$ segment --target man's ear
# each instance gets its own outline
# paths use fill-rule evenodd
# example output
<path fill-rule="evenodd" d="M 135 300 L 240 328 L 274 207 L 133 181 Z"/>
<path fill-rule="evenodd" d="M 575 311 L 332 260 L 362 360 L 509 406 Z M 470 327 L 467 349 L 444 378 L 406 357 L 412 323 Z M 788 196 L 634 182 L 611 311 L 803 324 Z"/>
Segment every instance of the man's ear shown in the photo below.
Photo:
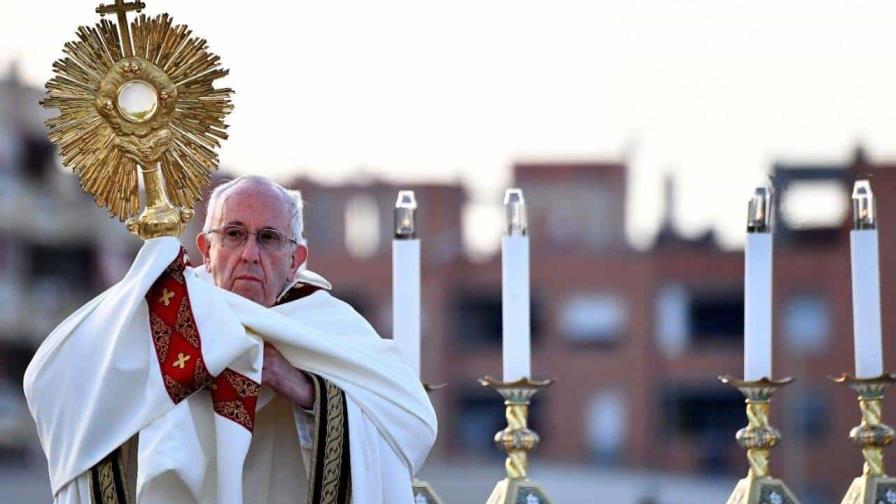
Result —
<path fill-rule="evenodd" d="M 300 266 L 307 260 L 308 254 L 308 250 L 306 246 L 302 245 L 296 245 L 295 251 L 293 255 L 293 259 L 291 267 L 293 277 Z"/>
<path fill-rule="evenodd" d="M 210 258 L 209 253 L 211 245 L 210 241 L 205 233 L 200 232 L 196 238 L 196 245 L 202 256 L 204 264 L 205 264 L 207 268 L 210 263 Z"/>

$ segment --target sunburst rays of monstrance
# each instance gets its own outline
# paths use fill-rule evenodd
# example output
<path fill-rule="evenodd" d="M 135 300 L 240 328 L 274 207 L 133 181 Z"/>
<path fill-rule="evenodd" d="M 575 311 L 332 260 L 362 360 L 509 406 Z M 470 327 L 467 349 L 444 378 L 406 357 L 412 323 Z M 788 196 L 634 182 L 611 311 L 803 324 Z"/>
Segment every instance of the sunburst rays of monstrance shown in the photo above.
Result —
<path fill-rule="evenodd" d="M 78 40 L 66 43 L 63 50 L 66 56 L 53 64 L 55 76 L 46 84 L 47 94 L 41 105 L 59 110 L 59 115 L 47 120 L 50 140 L 60 148 L 63 164 L 75 172 L 84 191 L 92 195 L 97 204 L 108 209 L 111 216 L 127 222 L 128 229 L 145 239 L 179 234 L 192 216 L 192 208 L 218 165 L 216 149 L 227 136 L 224 118 L 232 110 L 231 89 L 214 87 L 214 81 L 229 74 L 220 65 L 220 58 L 209 51 L 206 41 L 193 35 L 186 25 L 176 25 L 167 13 L 150 18 L 140 13 L 146 5 L 140 1 L 115 0 L 113 5 L 101 5 L 95 9 L 99 15 L 116 14 L 117 23 L 104 18 L 93 27 L 80 26 L 76 31 Z M 138 166 L 142 174 L 146 196 L 146 209 L 139 215 Z M 131 10 L 140 14 L 129 24 L 127 17 Z"/>

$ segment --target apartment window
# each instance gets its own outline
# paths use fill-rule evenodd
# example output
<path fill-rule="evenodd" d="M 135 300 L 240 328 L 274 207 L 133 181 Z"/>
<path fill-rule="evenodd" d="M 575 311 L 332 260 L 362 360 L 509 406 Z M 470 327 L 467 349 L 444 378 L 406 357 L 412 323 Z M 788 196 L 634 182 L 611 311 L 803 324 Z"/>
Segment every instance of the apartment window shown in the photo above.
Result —
<path fill-rule="evenodd" d="M 317 253 L 328 252 L 340 246 L 340 237 L 338 232 L 339 210 L 336 199 L 323 197 L 312 201 L 308 200 L 304 201 L 303 212 L 305 237 L 311 251 L 312 261 Z"/>
<path fill-rule="evenodd" d="M 460 293 L 456 302 L 457 322 L 457 330 L 462 341 L 468 345 L 483 345 L 500 347 L 502 339 L 502 304 L 500 291 L 477 290 Z"/>
<path fill-rule="evenodd" d="M 790 299 L 785 305 L 783 317 L 785 341 L 790 349 L 801 354 L 816 354 L 824 351 L 829 337 L 831 323 L 829 313 L 829 305 L 826 299 L 817 294 L 801 294 Z"/>
<path fill-rule="evenodd" d="M 829 407 L 830 399 L 823 391 L 808 389 L 803 389 L 789 401 L 790 419 L 792 424 L 790 429 L 796 437 L 804 439 L 818 439 L 830 430 L 830 424 L 831 412 Z"/>
<path fill-rule="evenodd" d="M 671 284 L 660 288 L 656 302 L 656 331 L 659 346 L 667 356 L 673 357 L 681 354 L 685 349 L 688 343 L 688 335 L 691 323 L 690 318 L 690 300 L 688 292 L 681 284 Z"/>
<path fill-rule="evenodd" d="M 592 455 L 599 463 L 613 464 L 619 462 L 626 442 L 628 417 L 628 411 L 625 396 L 621 391 L 610 390 L 600 392 L 594 395 L 587 404 L 586 413 L 586 437 L 589 449 Z"/>
<path fill-rule="evenodd" d="M 75 246 L 69 247 L 32 245 L 29 249 L 30 274 L 37 277 L 43 277 L 66 282 L 80 286 L 92 286 L 96 280 L 94 276 L 96 269 L 94 249 L 86 246 Z"/>
<path fill-rule="evenodd" d="M 627 329 L 628 319 L 628 308 L 625 298 L 619 295 L 610 293 L 576 295 L 569 298 L 563 306 L 561 312 L 561 327 L 568 341 L 575 343 L 613 344 L 619 342 Z"/>
<path fill-rule="evenodd" d="M 345 210 L 345 240 L 346 248 L 351 255 L 358 258 L 368 258 L 375 255 L 380 249 L 381 230 L 379 210 L 376 200 L 372 196 L 365 194 L 358 194 L 348 200 Z"/>
<path fill-rule="evenodd" d="M 698 292 L 692 293 L 689 306 L 688 317 L 690 324 L 690 334 L 693 342 L 697 344 L 733 344 L 742 345 L 744 308 L 742 289 L 728 291 Z"/>
<path fill-rule="evenodd" d="M 729 456 L 733 433 L 746 424 L 743 398 L 738 392 L 720 387 L 715 388 L 670 386 L 663 393 L 663 406 L 666 434 L 687 439 L 688 443 L 700 450 L 698 459 L 699 471 L 710 474 L 722 473 L 731 469 L 732 461 Z"/>
<path fill-rule="evenodd" d="M 502 299 L 500 290 L 482 289 L 465 290 L 458 293 L 455 302 L 455 318 L 460 339 L 468 346 L 487 346 L 500 347 L 503 333 L 502 306 Z M 540 335 L 543 325 L 542 306 L 538 298 L 533 296 L 530 302 L 530 316 L 531 338 L 533 344 L 540 340 Z"/>
<path fill-rule="evenodd" d="M 38 181 L 43 180 L 52 172 L 54 165 L 55 148 L 46 138 L 39 136 L 30 136 L 23 139 L 22 158 L 22 163 L 26 175 L 33 181 Z"/>

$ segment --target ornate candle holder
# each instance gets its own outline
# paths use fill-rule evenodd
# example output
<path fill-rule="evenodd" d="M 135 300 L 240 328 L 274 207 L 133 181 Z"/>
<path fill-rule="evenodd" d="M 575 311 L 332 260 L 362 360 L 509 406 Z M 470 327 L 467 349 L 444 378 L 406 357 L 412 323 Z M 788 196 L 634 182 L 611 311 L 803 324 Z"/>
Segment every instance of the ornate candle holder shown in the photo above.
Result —
<path fill-rule="evenodd" d="M 896 479 L 887 476 L 884 471 L 883 458 L 883 448 L 891 444 L 894 438 L 894 429 L 882 422 L 882 414 L 881 401 L 887 388 L 896 381 L 896 375 L 884 374 L 876 378 L 860 379 L 844 374 L 839 377 L 830 377 L 835 381 L 846 385 L 857 392 L 862 418 L 860 425 L 850 431 L 849 437 L 857 447 L 861 448 L 864 461 L 863 474 L 854 479 L 841 504 L 871 504 L 896 502 Z"/>
<path fill-rule="evenodd" d="M 747 381 L 737 380 L 730 376 L 721 376 L 721 381 L 738 389 L 746 398 L 748 425 L 737 432 L 736 437 L 739 444 L 747 450 L 747 456 L 750 466 L 747 477 L 740 480 L 728 500 L 726 504 L 799 504 L 799 502 L 783 481 L 771 477 L 768 466 L 770 449 L 777 445 L 780 439 L 779 431 L 770 426 L 768 418 L 770 398 L 778 389 L 792 382 L 792 378 L 775 381 L 766 378 L 756 381 Z"/>
<path fill-rule="evenodd" d="M 429 483 L 424 480 L 420 480 L 415 477 L 412 483 L 413 493 L 415 501 L 415 504 L 443 504 L 443 502 Z M 447 385 L 445 384 L 432 385 L 424 382 L 423 385 L 427 393 L 443 388 Z"/>
<path fill-rule="evenodd" d="M 537 483 L 527 478 L 527 453 L 535 448 L 539 442 L 539 436 L 527 427 L 528 408 L 531 398 L 541 389 L 551 385 L 553 380 L 532 381 L 526 377 L 515 382 L 503 382 L 487 376 L 478 381 L 484 386 L 497 390 L 505 400 L 508 427 L 497 433 L 494 438 L 496 445 L 508 454 L 505 464 L 507 478 L 498 482 L 487 501 L 487 504 L 551 504 L 551 502 Z"/>

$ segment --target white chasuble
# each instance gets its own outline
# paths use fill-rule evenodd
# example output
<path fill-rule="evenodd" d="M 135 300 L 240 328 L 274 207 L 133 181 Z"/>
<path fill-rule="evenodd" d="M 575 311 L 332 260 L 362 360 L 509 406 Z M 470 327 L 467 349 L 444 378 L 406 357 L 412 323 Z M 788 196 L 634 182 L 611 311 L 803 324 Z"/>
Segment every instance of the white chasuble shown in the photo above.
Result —
<path fill-rule="evenodd" d="M 139 504 L 186 503 L 215 504 L 270 503 L 413 504 L 411 481 L 432 447 L 437 431 L 435 413 L 415 373 L 404 361 L 392 341 L 381 339 L 356 310 L 322 290 L 312 291 L 270 309 L 214 286 L 187 264 L 181 244 L 173 237 L 147 240 L 125 278 L 63 321 L 40 346 L 25 374 L 24 391 L 48 462 L 53 495 L 58 503 L 97 504 L 128 502 Z M 264 341 L 275 346 L 293 366 L 309 374 L 315 387 L 315 409 L 307 413 L 260 385 Z"/>

